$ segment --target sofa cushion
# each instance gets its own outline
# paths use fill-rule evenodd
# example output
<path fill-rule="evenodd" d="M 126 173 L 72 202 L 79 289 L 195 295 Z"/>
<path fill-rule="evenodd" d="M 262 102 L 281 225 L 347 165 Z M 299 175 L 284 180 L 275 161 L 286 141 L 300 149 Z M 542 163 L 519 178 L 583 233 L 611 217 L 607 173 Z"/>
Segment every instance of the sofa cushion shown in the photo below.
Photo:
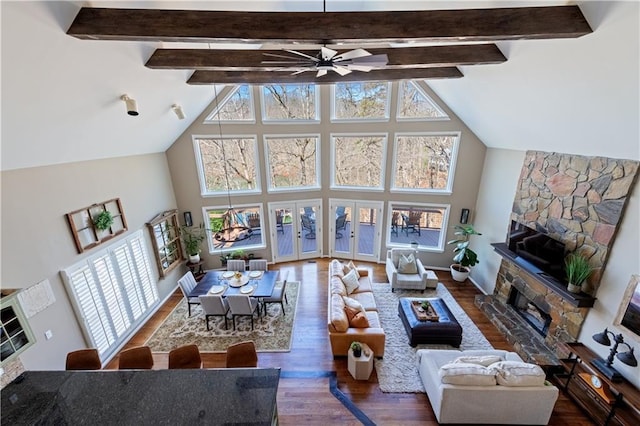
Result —
<path fill-rule="evenodd" d="M 342 277 L 342 281 L 344 284 L 346 289 L 347 295 L 352 294 L 359 286 L 359 282 L 356 269 L 351 269 L 347 274 Z"/>
<path fill-rule="evenodd" d="M 389 250 L 391 260 L 396 269 L 398 268 L 399 264 L 399 260 L 402 255 L 408 255 L 412 254 L 415 256 L 416 251 L 413 249 L 407 249 L 396 248 Z"/>
<path fill-rule="evenodd" d="M 344 305 L 348 306 L 359 311 L 364 313 L 365 309 L 361 303 L 357 300 L 349 297 L 342 297 Z"/>
<path fill-rule="evenodd" d="M 331 297 L 331 308 L 330 315 L 331 325 L 335 331 L 340 332 L 346 332 L 349 327 L 349 323 L 348 318 L 345 312 L 345 303 L 342 297 L 338 294 L 333 294 Z"/>
<path fill-rule="evenodd" d="M 329 268 L 330 276 L 337 276 L 341 277 L 344 275 L 342 263 L 338 260 L 337 259 L 333 259 L 330 264 L 330 270 Z"/>
<path fill-rule="evenodd" d="M 373 310 L 377 310 L 377 306 L 372 292 L 364 292 L 360 293 L 352 293 L 349 297 L 359 302 L 363 307 L 365 311 Z"/>
<path fill-rule="evenodd" d="M 460 363 L 448 363 L 439 368 L 438 373 L 441 379 L 442 383 L 457 385 L 484 386 L 489 386 L 496 385 L 496 381 L 495 372 L 487 367 L 478 364 Z"/>
<path fill-rule="evenodd" d="M 360 278 L 359 273 L 353 261 L 349 261 L 349 263 L 343 266 L 343 272 L 345 275 L 349 273 L 350 271 L 355 270 L 356 272 L 357 277 Z"/>
<path fill-rule="evenodd" d="M 333 276 L 330 280 L 330 290 L 331 294 L 338 294 L 342 296 L 346 296 L 347 295 L 347 291 L 345 286 L 341 278 L 337 276 Z"/>
<path fill-rule="evenodd" d="M 364 276 L 365 277 L 362 277 L 358 280 L 359 284 L 357 289 L 353 292 L 355 293 L 370 292 L 374 291 L 372 289 L 371 281 L 368 277 Z"/>
<path fill-rule="evenodd" d="M 461 356 L 455 359 L 452 363 L 461 363 L 474 364 L 481 365 L 485 367 L 489 367 L 490 365 L 504 360 L 504 358 L 498 355 L 477 355 L 475 356 L 469 355 L 465 356 Z"/>
<path fill-rule="evenodd" d="M 487 368 L 495 373 L 498 385 L 515 387 L 522 386 L 543 386 L 545 381 L 546 376 L 542 368 L 537 365 L 523 362 L 513 361 L 501 361 L 492 364 Z"/>
<path fill-rule="evenodd" d="M 379 316 L 377 312 L 378 311 L 366 311 L 366 315 L 369 323 L 369 326 L 373 328 L 382 328 L 382 327 Z"/>
<path fill-rule="evenodd" d="M 407 274 L 417 274 L 417 267 L 415 259 L 412 253 L 407 256 L 403 255 L 402 254 L 399 258 L 398 268 L 397 269 L 398 273 Z"/>

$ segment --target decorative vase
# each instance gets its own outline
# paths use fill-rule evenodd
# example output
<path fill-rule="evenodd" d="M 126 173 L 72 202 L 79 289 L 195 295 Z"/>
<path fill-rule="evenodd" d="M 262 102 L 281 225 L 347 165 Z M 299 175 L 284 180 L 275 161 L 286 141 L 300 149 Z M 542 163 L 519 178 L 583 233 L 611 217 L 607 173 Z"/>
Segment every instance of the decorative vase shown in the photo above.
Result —
<path fill-rule="evenodd" d="M 192 263 L 196 263 L 200 262 L 200 254 L 198 253 L 194 255 L 189 255 L 189 262 Z"/>
<path fill-rule="evenodd" d="M 462 282 L 466 281 L 470 273 L 470 269 L 466 267 L 464 267 L 458 264 L 451 264 L 450 269 L 452 277 L 455 281 Z"/>
<path fill-rule="evenodd" d="M 575 285 L 571 283 L 569 283 L 567 287 L 568 291 L 576 294 L 581 292 L 581 286 L 579 285 Z"/>

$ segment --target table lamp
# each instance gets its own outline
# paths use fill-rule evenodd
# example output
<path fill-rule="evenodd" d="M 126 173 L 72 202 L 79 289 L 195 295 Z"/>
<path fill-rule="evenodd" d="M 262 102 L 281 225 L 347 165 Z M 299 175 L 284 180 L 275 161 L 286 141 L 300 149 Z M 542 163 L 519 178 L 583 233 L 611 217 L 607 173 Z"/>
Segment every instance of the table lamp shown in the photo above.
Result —
<path fill-rule="evenodd" d="M 609 355 L 606 361 L 600 358 L 595 359 L 591 362 L 603 375 L 613 381 L 619 381 L 623 379 L 622 375 L 612 367 L 614 356 L 623 363 L 629 366 L 633 367 L 637 366 L 637 361 L 634 355 L 634 348 L 624 342 L 622 334 L 615 335 L 615 334 L 606 328 L 603 332 L 595 334 L 592 337 L 594 341 L 606 346 L 611 346 L 611 341 L 608 335 L 610 334 L 613 338 L 615 343 L 611 350 Z M 618 353 L 618 345 L 624 345 L 628 347 L 629 351 Z"/>

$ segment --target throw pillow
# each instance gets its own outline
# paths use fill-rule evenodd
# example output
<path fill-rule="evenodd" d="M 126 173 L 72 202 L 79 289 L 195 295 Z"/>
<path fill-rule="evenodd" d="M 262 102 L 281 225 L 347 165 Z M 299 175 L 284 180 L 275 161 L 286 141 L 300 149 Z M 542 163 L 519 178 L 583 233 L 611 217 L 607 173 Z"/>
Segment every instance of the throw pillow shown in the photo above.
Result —
<path fill-rule="evenodd" d="M 457 363 L 448 363 L 439 368 L 439 373 L 442 383 L 457 385 L 482 386 L 487 386 L 496 385 L 496 381 L 495 372 L 486 367 L 477 364 Z"/>
<path fill-rule="evenodd" d="M 348 295 L 352 294 L 359 287 L 359 283 L 358 279 L 356 270 L 351 270 L 351 271 L 342 277 L 342 281 L 344 284 L 346 288 L 347 292 Z"/>
<path fill-rule="evenodd" d="M 365 313 L 359 312 L 353 318 L 350 322 L 350 326 L 356 328 L 368 328 L 370 325 Z"/>
<path fill-rule="evenodd" d="M 365 313 L 365 309 L 364 308 L 360 302 L 352 298 L 347 297 L 343 297 L 343 302 L 344 300 L 345 305 L 358 310 L 364 314 Z"/>
<path fill-rule="evenodd" d="M 499 385 L 516 387 L 527 386 L 543 386 L 545 381 L 545 374 L 541 367 L 537 365 L 518 361 L 501 361 L 490 365 L 488 369 L 493 371 L 496 375 L 496 380 Z"/>
<path fill-rule="evenodd" d="M 481 365 L 487 367 L 504 359 L 498 355 L 482 355 L 474 356 L 468 355 L 466 356 L 462 356 L 455 359 L 452 363 L 461 363 L 474 364 Z"/>
<path fill-rule="evenodd" d="M 407 256 L 401 255 L 399 259 L 398 269 L 398 273 L 409 274 L 417 274 L 417 265 L 414 257 L 412 253 Z"/>
<path fill-rule="evenodd" d="M 362 312 L 358 309 L 345 305 L 344 309 L 348 319 L 350 326 L 351 324 L 353 319 L 356 315 L 361 313 Z"/>

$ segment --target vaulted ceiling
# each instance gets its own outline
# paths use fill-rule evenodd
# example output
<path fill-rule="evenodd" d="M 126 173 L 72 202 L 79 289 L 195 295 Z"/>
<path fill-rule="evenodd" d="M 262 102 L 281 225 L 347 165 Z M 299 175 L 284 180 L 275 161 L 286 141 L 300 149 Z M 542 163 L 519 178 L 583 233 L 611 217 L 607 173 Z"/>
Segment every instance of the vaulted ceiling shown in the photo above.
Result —
<path fill-rule="evenodd" d="M 133 1 L 45 2 L 2 2 L 2 170 L 165 151 L 213 99 L 213 87 L 188 84 L 197 66 L 175 66 L 175 56 L 187 53 L 173 49 L 176 44 L 157 41 L 159 37 L 111 40 L 80 40 L 66 33 L 82 7 L 208 10 L 233 10 L 237 3 L 225 1 L 195 2 L 137 2 Z M 522 36 L 500 37 L 493 48 L 494 60 L 475 58 L 477 65 L 458 60 L 459 78 L 426 80 L 436 93 L 489 147 L 523 150 L 530 149 L 640 159 L 639 108 L 639 4 L 634 2 L 577 2 L 592 31 L 578 38 L 545 38 L 530 31 L 537 40 L 519 40 Z M 562 1 L 368 1 L 264 1 L 243 1 L 243 11 L 284 12 L 357 11 L 414 11 L 415 17 L 431 9 L 441 10 L 541 6 L 562 6 L 574 3 Z M 428 31 L 437 29 L 434 22 L 417 28 L 415 23 L 405 27 L 416 30 L 412 47 L 395 50 L 431 56 L 432 65 L 417 69 L 435 71 L 433 63 L 448 65 L 436 53 L 442 46 L 434 46 Z M 140 112 L 138 117 L 126 116 L 120 96 L 126 93 L 137 100 Z M 201 73 L 212 72 L 210 55 L 190 49 L 189 61 L 201 61 Z M 115 25 L 119 31 L 145 32 L 150 28 L 134 18 L 129 25 Z M 299 39 L 296 50 L 315 49 L 316 32 L 308 31 L 309 39 Z M 454 49 L 478 53 L 492 44 L 465 44 Z M 172 104 L 181 104 L 188 118 L 179 121 L 170 109 Z M 355 40 L 342 40 L 336 31 L 335 47 L 351 48 Z M 256 62 L 255 56 L 243 52 L 234 56 Z M 515 22 L 512 16 L 501 24 L 505 29 Z M 212 39 L 216 47 L 237 48 Z M 405 36 L 391 40 L 409 45 Z M 207 34 L 208 28 L 195 28 L 196 33 Z M 387 47 L 372 44 L 368 49 L 374 50 Z M 401 60 L 389 55 L 389 64 Z M 272 48 L 284 40 L 271 40 Z M 567 27 L 569 33 L 584 30 Z M 242 29 L 253 32 L 255 25 Z M 496 50 L 506 61 L 495 56 Z M 318 27 L 326 32 L 327 24 Z"/>

